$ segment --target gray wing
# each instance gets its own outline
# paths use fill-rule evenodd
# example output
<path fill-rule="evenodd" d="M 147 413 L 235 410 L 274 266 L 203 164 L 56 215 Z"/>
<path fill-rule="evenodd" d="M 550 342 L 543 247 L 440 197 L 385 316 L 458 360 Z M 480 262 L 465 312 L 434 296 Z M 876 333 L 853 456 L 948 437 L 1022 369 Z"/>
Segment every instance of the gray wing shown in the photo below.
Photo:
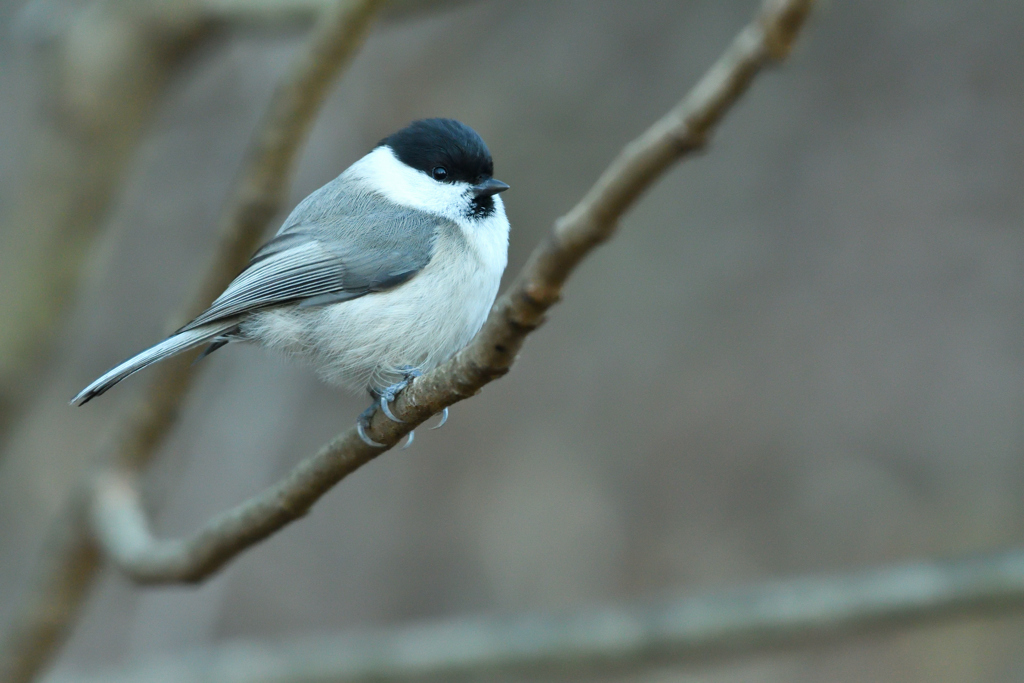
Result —
<path fill-rule="evenodd" d="M 379 197 L 352 196 L 329 212 L 318 206 L 314 215 L 301 215 L 304 205 L 331 188 L 330 183 L 302 203 L 289 218 L 281 232 L 254 254 L 247 267 L 212 304 L 207 310 L 179 331 L 186 331 L 208 323 L 234 317 L 254 310 L 287 303 L 297 303 L 301 306 L 315 306 L 344 301 L 397 286 L 424 268 L 431 259 L 436 235 L 443 220 L 382 202 Z M 335 196 L 322 196 L 318 199 L 345 199 Z M 304 217 L 318 222 L 303 224 Z"/>

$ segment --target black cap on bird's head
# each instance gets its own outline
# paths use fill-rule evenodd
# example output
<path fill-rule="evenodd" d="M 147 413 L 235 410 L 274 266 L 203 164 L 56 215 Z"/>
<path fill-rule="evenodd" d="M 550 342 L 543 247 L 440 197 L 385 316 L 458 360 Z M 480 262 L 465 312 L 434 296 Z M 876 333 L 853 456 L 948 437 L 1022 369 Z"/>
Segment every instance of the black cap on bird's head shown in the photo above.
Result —
<path fill-rule="evenodd" d="M 479 198 L 490 197 L 507 189 L 508 185 L 493 178 L 493 163 L 489 150 L 480 136 L 471 128 L 456 120 L 441 118 L 431 118 L 414 121 L 406 127 L 381 140 L 377 146 L 389 146 L 398 159 L 408 166 L 424 173 L 442 183 L 464 182 L 472 185 L 474 194 Z"/>

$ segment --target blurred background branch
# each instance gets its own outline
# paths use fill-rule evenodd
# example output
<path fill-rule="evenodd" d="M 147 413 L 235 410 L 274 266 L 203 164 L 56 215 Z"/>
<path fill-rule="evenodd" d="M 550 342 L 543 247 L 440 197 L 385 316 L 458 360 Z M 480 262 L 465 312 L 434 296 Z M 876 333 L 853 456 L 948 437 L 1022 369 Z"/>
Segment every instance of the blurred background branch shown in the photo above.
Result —
<path fill-rule="evenodd" d="M 258 128 L 233 195 L 226 208 L 220 225 L 220 241 L 215 249 L 209 271 L 182 316 L 189 319 L 203 309 L 242 268 L 283 204 L 296 156 L 331 85 L 357 51 L 382 0 L 343 0 L 321 15 L 311 35 L 272 98 L 263 124 Z M 54 532 L 31 591 L 0 642 L 0 682 L 15 683 L 32 680 L 42 667 L 49 661 L 78 615 L 101 562 L 86 522 L 89 504 L 87 491 L 79 491 L 54 523 Z M 123 420 L 109 461 L 111 466 L 134 474 L 145 468 L 174 424 L 197 369 L 191 362 L 193 356 L 177 358 L 154 369 L 146 394 Z"/>
<path fill-rule="evenodd" d="M 248 25 L 275 28 L 292 24 L 300 24 L 312 23 L 320 13 L 333 4 L 331 0 L 190 0 L 199 4 L 201 12 L 211 20 L 226 24 L 243 26 Z M 415 17 L 422 13 L 455 7 L 471 0 L 391 0 L 381 12 L 380 17 L 382 21 Z"/>
<path fill-rule="evenodd" d="M 101 231 L 127 168 L 169 81 L 197 48 L 225 27 L 248 26 L 277 30 L 308 24 L 338 3 L 332 0 L 98 0 L 79 6 L 64 0 L 32 0 L 22 8 L 14 29 L 21 42 L 31 47 L 42 89 L 27 156 L 27 168 L 15 200 L 0 216 L 0 286 L 6 295 L 0 298 L 0 439 L 32 397 L 36 376 L 51 351 L 53 340 L 73 300 L 90 246 Z M 385 19 L 399 20 L 425 12 L 455 6 L 468 0 L 399 0 L 388 5 Z"/>
<path fill-rule="evenodd" d="M 388 447 L 383 449 L 368 446 L 351 427 L 293 469 L 289 475 L 266 491 L 208 521 L 198 532 L 183 540 L 157 540 L 151 535 L 132 472 L 114 473 L 98 478 L 93 518 L 98 538 L 112 561 L 135 580 L 147 583 L 197 582 L 209 576 L 240 553 L 305 514 L 315 502 L 341 480 L 395 444 L 402 436 L 442 409 L 478 393 L 484 385 L 508 373 L 527 335 L 542 324 L 545 312 L 559 300 L 563 284 L 584 257 L 613 234 L 623 213 L 675 162 L 704 145 L 719 122 L 764 67 L 787 56 L 811 8 L 811 0 L 767 0 L 753 22 L 740 33 L 726 51 L 680 103 L 622 151 L 584 197 L 567 215 L 557 221 L 550 235 L 537 247 L 509 290 L 497 302 L 479 334 L 449 362 L 419 378 L 395 401 L 399 424 L 378 413 L 371 424 L 370 438 Z"/>
<path fill-rule="evenodd" d="M 52 348 L 52 337 L 74 296 L 84 258 L 102 225 L 125 168 L 171 74 L 213 26 L 185 3 L 172 0 L 101 0 L 79 8 L 36 2 L 23 9 L 18 28 L 33 45 L 42 89 L 38 115 L 28 147 L 27 168 L 15 201 L 5 208 L 0 233 L 0 288 L 6 294 L 0 298 L 0 436 L 32 396 L 37 372 Z"/>
<path fill-rule="evenodd" d="M 282 14 L 266 6 L 180 0 L 201 16 L 199 34 L 162 85 L 164 94 L 126 171 L 93 259 L 107 261 L 86 279 L 54 352 L 17 400 L 43 385 L 10 435 L 0 469 L 0 618 L 8 624 L 31 576 L 39 587 L 26 640 L 5 639 L 4 648 L 47 646 L 59 680 L 125 680 L 152 675 L 187 683 L 192 674 L 311 676 L 374 675 L 444 678 L 481 671 L 490 679 L 581 678 L 622 681 L 987 683 L 1021 679 L 1024 663 L 1018 553 L 991 555 L 998 548 L 1020 548 L 1024 473 L 1020 424 L 1024 403 L 1019 325 L 1024 295 L 1021 178 L 1024 8 L 1010 3 L 823 3 L 794 61 L 730 113 L 708 158 L 673 169 L 626 218 L 613 244 L 592 254 L 566 285 L 571 305 L 549 311 L 558 322 L 531 336 L 510 376 L 453 411 L 452 426 L 418 441 L 416 450 L 379 459 L 316 504 L 316 512 L 199 586 L 153 590 L 138 587 L 103 557 L 88 516 L 92 477 L 40 553 L 40 538 L 91 460 L 85 444 L 103 444 L 118 408 L 132 405 L 153 375 L 139 377 L 92 410 L 69 410 L 64 402 L 92 373 L 158 336 L 211 255 L 211 232 L 264 104 L 321 10 L 313 2 Z M 512 183 L 510 276 L 625 141 L 666 111 L 748 18 L 757 3 L 486 2 L 380 30 L 320 115 L 300 161 L 290 202 L 322 184 L 387 132 L 421 116 L 449 115 L 475 125 L 491 146 L 502 178 Z M 207 361 L 153 467 L 102 470 L 128 479 L 131 511 L 144 547 L 180 537 L 283 476 L 363 406 L 275 356 L 245 347 Z M 33 86 L 0 31 L 0 191 L 7 216 L 29 188 L 17 154 Z M 34 42 L 41 57 L 89 13 L 96 0 L 31 1 L 54 9 Z M 629 624 L 687 606 L 695 630 L 626 632 Z M 628 626 L 610 630 L 627 653 L 598 655 L 587 620 L 605 614 Z M 906 558 L 947 557 L 980 552 L 973 560 L 902 566 Z M 0 26 L 7 26 L 24 0 L 0 0 Z M 809 574 L 828 578 L 763 585 L 758 580 Z M 417 415 L 419 385 L 395 409 Z M 584 648 L 578 668 L 555 643 Z M 634 602 L 667 593 L 704 597 Z M 849 567 L 889 567 L 850 576 Z M 638 655 L 648 636 L 661 644 Z"/>
<path fill-rule="evenodd" d="M 701 596 L 654 600 L 627 606 L 599 606 L 561 615 L 539 614 L 517 618 L 463 618 L 361 633 L 315 636 L 279 643 L 236 642 L 122 670 L 108 670 L 97 676 L 61 676 L 54 683 L 125 683 L 143 681 L 262 683 L 393 683 L 422 680 L 490 680 L 497 675 L 541 676 L 640 671 L 656 666 L 739 656 L 770 649 L 816 646 L 861 635 L 967 617 L 994 617 L 1024 607 L 1024 552 L 1016 551 L 953 561 L 916 563 L 824 577 L 791 579 Z"/>

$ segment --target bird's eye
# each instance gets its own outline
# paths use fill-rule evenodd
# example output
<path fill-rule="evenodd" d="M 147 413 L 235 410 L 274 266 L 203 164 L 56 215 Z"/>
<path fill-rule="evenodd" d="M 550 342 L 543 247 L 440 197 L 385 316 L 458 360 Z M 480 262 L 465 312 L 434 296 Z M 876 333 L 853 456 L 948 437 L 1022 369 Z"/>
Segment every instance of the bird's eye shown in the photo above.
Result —
<path fill-rule="evenodd" d="M 448 177 L 448 172 L 446 168 L 442 166 L 438 166 L 433 168 L 431 172 L 433 179 L 439 181 L 443 181 Z"/>

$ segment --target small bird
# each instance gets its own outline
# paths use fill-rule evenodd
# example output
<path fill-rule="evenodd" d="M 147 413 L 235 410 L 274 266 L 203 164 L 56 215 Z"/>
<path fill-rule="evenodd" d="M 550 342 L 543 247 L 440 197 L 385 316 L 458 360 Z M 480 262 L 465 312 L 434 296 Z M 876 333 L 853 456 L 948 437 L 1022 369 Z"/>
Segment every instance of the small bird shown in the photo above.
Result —
<path fill-rule="evenodd" d="M 356 420 L 361 439 L 378 447 L 364 432 L 378 405 L 390 419 L 398 421 L 388 406 L 411 379 L 443 363 L 469 342 L 482 325 L 494 301 L 507 260 L 509 223 L 499 194 L 510 187 L 493 177 L 493 161 L 487 146 L 473 129 L 453 119 L 434 118 L 416 121 L 380 141 L 375 148 L 296 206 L 276 235 L 254 254 L 248 265 L 207 310 L 166 339 L 120 364 L 83 389 L 70 403 L 80 406 L 145 366 L 207 343 L 202 357 L 232 342 L 251 342 L 298 358 L 312 366 L 325 381 L 349 388 L 367 388 L 375 402 Z"/>

